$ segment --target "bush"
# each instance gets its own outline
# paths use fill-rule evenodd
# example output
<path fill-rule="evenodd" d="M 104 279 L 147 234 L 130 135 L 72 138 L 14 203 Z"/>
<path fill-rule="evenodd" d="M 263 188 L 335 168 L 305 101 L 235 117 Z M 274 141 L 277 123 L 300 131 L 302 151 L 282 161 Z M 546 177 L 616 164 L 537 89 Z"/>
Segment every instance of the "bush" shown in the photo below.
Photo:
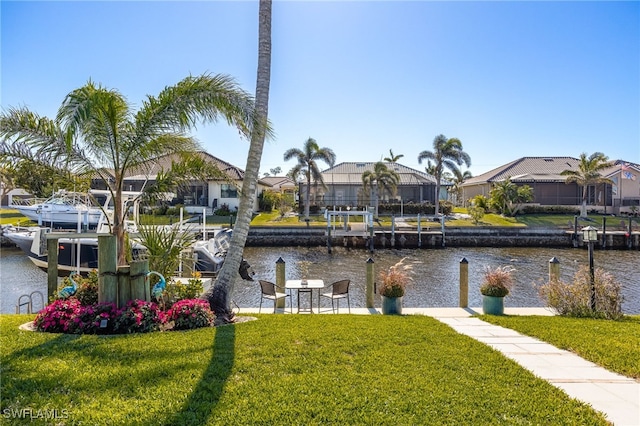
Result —
<path fill-rule="evenodd" d="M 595 311 L 591 309 L 591 288 L 589 268 L 585 266 L 578 270 L 574 276 L 572 283 L 566 283 L 554 278 L 538 288 L 538 293 L 548 306 L 554 308 L 561 316 L 603 318 L 616 320 L 623 317 L 621 306 L 624 298 L 621 293 L 621 286 L 612 275 L 599 268 L 595 269 L 594 273 L 595 295 L 596 307 Z"/>
<path fill-rule="evenodd" d="M 212 326 L 214 319 L 214 314 L 211 310 L 208 303 L 204 300 L 198 299 L 185 299 L 177 302 L 167 311 L 166 318 L 167 323 L 173 322 L 173 330 L 184 330 Z"/>
<path fill-rule="evenodd" d="M 39 312 L 34 320 L 34 324 L 37 330 L 46 332 L 59 333 L 75 333 L 73 319 L 81 313 L 81 305 L 77 298 L 70 298 L 68 299 L 58 299 L 48 305 Z"/>
<path fill-rule="evenodd" d="M 224 203 L 218 208 L 214 211 L 214 215 L 219 216 L 229 216 L 232 214 L 231 212 L 228 204 Z"/>
<path fill-rule="evenodd" d="M 158 331 L 164 322 L 164 314 L 155 303 L 138 300 L 130 300 L 126 306 L 119 310 L 116 316 L 114 327 L 115 333 L 141 333 L 154 331 Z"/>
<path fill-rule="evenodd" d="M 175 303 L 181 300 L 188 299 L 194 299 L 202 295 L 204 290 L 200 272 L 194 271 L 192 274 L 192 278 L 189 279 L 186 284 L 181 281 L 169 281 L 163 294 L 163 300 L 166 308 L 170 308 Z"/>
<path fill-rule="evenodd" d="M 73 324 L 73 332 L 80 334 L 111 334 L 113 331 L 114 321 L 118 312 L 115 304 L 108 302 L 104 302 L 93 305 L 82 306 L 77 315 L 71 321 Z"/>

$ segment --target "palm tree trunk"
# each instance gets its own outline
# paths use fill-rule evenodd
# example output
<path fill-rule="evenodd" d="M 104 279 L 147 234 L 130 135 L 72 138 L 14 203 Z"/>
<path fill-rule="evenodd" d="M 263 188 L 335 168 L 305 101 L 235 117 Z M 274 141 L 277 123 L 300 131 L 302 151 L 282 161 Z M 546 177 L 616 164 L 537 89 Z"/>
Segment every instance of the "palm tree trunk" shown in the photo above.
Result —
<path fill-rule="evenodd" d="M 580 212 L 580 217 L 587 217 L 587 185 L 584 185 L 583 188 L 582 200 Z"/>
<path fill-rule="evenodd" d="M 305 197 L 305 204 L 304 215 L 307 220 L 309 218 L 310 210 L 310 201 L 311 181 L 310 172 L 307 172 L 307 185 Z"/>
<path fill-rule="evenodd" d="M 231 308 L 231 298 L 234 282 L 238 275 L 238 271 L 243 257 L 243 249 L 247 238 L 257 190 L 258 177 L 265 137 L 265 129 L 267 124 L 270 76 L 271 50 L 271 0 L 260 0 L 259 7 L 259 43 L 255 109 L 255 117 L 239 205 L 238 214 L 229 249 L 223 266 L 210 293 L 206 296 L 212 309 L 216 313 L 216 323 L 233 323 L 235 318 Z"/>

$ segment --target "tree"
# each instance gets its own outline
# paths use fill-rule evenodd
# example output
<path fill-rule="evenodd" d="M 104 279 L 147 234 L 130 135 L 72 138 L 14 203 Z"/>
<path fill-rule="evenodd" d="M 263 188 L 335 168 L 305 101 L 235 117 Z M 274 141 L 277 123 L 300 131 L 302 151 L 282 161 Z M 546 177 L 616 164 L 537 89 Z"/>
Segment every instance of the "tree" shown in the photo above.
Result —
<path fill-rule="evenodd" d="M 501 215 L 514 216 L 517 212 L 522 204 L 533 200 L 533 189 L 528 185 L 519 186 L 512 182 L 510 178 L 504 180 L 499 182 L 495 182 L 490 192 L 490 203 Z"/>
<path fill-rule="evenodd" d="M 587 201 L 587 193 L 589 185 L 594 185 L 598 183 L 611 183 L 611 180 L 601 176 L 600 172 L 605 169 L 611 166 L 607 156 L 600 152 L 596 152 L 587 157 L 587 153 L 581 153 L 577 170 L 563 170 L 560 175 L 567 176 L 564 183 L 576 183 L 583 188 L 582 195 L 582 202 L 580 214 L 581 217 L 587 217 L 587 211 L 586 207 Z"/>
<path fill-rule="evenodd" d="M 257 183 L 264 143 L 266 136 L 271 136 L 268 124 L 268 109 L 271 63 L 271 16 L 272 4 L 271 0 L 259 0 L 259 24 L 258 61 L 255 106 L 255 119 L 242 187 L 240 195 L 238 214 L 228 251 L 222 268 L 211 290 L 206 296 L 211 308 L 215 313 L 217 323 L 232 323 L 236 319 L 231 307 L 231 297 L 234 282 L 243 259 L 243 250 L 246 242 L 253 211 L 253 204 L 257 191 Z"/>
<path fill-rule="evenodd" d="M 469 155 L 463 151 L 461 140 L 454 138 L 448 139 L 442 134 L 435 137 L 433 143 L 433 151 L 424 150 L 418 156 L 419 164 L 425 159 L 433 160 L 435 163 L 435 173 L 433 173 L 436 181 L 435 196 L 435 215 L 439 214 L 439 197 L 442 175 L 444 168 L 448 169 L 455 173 L 459 171 L 458 166 L 464 164 L 468 167 L 472 164 Z"/>
<path fill-rule="evenodd" d="M 364 190 L 368 188 L 370 189 L 372 193 L 371 197 L 375 204 L 375 215 L 378 216 L 378 195 L 381 189 L 383 193 L 385 190 L 391 195 L 395 194 L 397 186 L 400 180 L 400 176 L 394 170 L 390 169 L 382 162 L 378 162 L 374 164 L 374 171 L 368 170 L 362 174 L 362 179 Z"/>
<path fill-rule="evenodd" d="M 392 150 L 390 148 L 389 152 L 390 156 L 384 158 L 384 161 L 391 163 L 395 163 L 405 156 L 402 154 L 398 155 L 394 155 Z"/>
<path fill-rule="evenodd" d="M 336 157 L 333 151 L 327 147 L 320 148 L 316 141 L 312 138 L 308 138 L 302 150 L 295 148 L 291 148 L 284 153 L 284 160 L 287 161 L 295 157 L 298 162 L 289 173 L 292 176 L 304 175 L 307 183 L 307 189 L 305 195 L 305 207 L 304 214 L 305 218 L 309 219 L 310 195 L 311 183 L 320 184 L 325 187 L 321 172 L 318 166 L 318 161 L 322 161 L 326 163 L 331 167 L 334 165 Z"/>
<path fill-rule="evenodd" d="M 114 210 L 112 232 L 117 237 L 118 265 L 126 264 L 125 221 L 127 210 L 123 205 L 124 179 L 130 171 L 146 170 L 156 164 L 161 156 L 172 154 L 184 154 L 183 159 L 200 148 L 195 140 L 185 133 L 199 121 L 215 122 L 220 118 L 237 127 L 242 135 L 249 135 L 253 124 L 254 106 L 252 97 L 241 89 L 232 78 L 222 75 L 188 76 L 174 86 L 167 87 L 156 97 L 148 96 L 137 112 L 132 111 L 130 103 L 118 91 L 106 88 L 91 81 L 68 94 L 59 109 L 55 120 L 39 116 L 25 108 L 11 109 L 0 116 L 0 158 L 31 161 L 53 165 L 59 170 L 67 170 L 78 175 L 98 176 L 111 193 L 114 201 Z M 159 178 L 158 186 L 173 184 L 194 177 L 194 173 L 168 173 Z"/>
<path fill-rule="evenodd" d="M 451 191 L 455 198 L 455 204 L 459 204 L 460 199 L 461 197 L 462 189 L 461 185 L 469 178 L 473 177 L 469 170 L 465 170 L 463 174 L 459 169 L 453 171 L 454 176 L 452 178 L 453 185 Z"/>

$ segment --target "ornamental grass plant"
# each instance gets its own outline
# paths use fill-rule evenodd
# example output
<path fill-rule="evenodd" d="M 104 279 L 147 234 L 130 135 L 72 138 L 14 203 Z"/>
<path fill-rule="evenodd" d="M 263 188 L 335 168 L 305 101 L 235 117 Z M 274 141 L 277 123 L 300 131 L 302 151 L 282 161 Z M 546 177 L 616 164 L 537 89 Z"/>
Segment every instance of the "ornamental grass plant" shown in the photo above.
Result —
<path fill-rule="evenodd" d="M 400 297 L 404 296 L 407 287 L 412 280 L 410 273 L 412 269 L 412 266 L 404 263 L 407 258 L 403 258 L 397 263 L 385 270 L 381 270 L 379 274 L 380 285 L 379 292 L 382 296 L 389 297 Z"/>
<path fill-rule="evenodd" d="M 623 318 L 622 307 L 623 298 L 621 285 L 613 275 L 600 268 L 595 268 L 594 273 L 595 303 L 595 311 L 591 307 L 591 296 L 592 290 L 590 273 L 588 266 L 583 266 L 577 270 L 571 282 L 564 282 L 558 279 L 552 279 L 538 287 L 538 293 L 541 298 L 548 306 L 553 308 L 559 315 L 573 317 L 586 317 L 601 318 L 617 320 Z"/>
<path fill-rule="evenodd" d="M 513 272 L 516 270 L 509 266 L 490 267 L 486 266 L 484 270 L 482 284 L 481 282 L 480 290 L 481 294 L 486 296 L 501 297 L 508 295 L 514 284 Z"/>

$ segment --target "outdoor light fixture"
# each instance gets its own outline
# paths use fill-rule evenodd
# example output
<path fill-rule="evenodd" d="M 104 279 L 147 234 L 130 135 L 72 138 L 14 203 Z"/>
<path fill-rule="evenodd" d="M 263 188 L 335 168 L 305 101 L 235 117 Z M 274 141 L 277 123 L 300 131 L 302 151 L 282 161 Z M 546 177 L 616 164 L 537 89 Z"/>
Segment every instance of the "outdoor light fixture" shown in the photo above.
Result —
<path fill-rule="evenodd" d="M 588 226 L 582 229 L 584 242 L 592 243 L 598 241 L 598 229 L 592 226 Z"/>
<path fill-rule="evenodd" d="M 592 312 L 596 310 L 596 306 L 595 275 L 594 274 L 594 259 L 593 250 L 594 244 L 598 239 L 597 228 L 592 226 L 588 226 L 582 229 L 583 235 L 583 241 L 588 244 L 589 266 L 590 279 L 591 291 L 590 303 Z"/>

